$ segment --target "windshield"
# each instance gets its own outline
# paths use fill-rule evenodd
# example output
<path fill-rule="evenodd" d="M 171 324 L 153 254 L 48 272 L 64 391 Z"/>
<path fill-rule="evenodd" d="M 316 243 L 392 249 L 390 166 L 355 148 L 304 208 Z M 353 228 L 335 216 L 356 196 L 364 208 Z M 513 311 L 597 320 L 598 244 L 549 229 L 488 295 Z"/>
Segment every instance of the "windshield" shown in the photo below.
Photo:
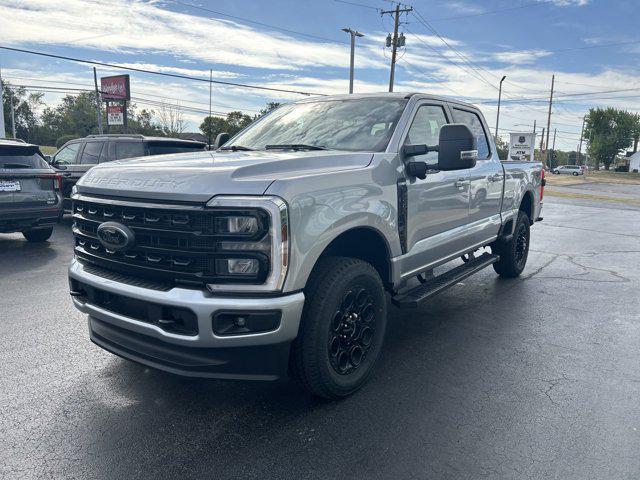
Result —
<path fill-rule="evenodd" d="M 48 169 L 49 167 L 43 158 L 38 153 L 37 147 L 9 146 L 0 146 L 0 168 L 5 169 Z"/>
<path fill-rule="evenodd" d="M 362 98 L 350 100 L 329 100 L 291 104 L 280 107 L 262 120 L 250 126 L 227 144 L 224 148 L 237 147 L 255 150 L 263 150 L 267 148 L 306 148 L 321 147 L 334 150 L 361 151 L 384 151 L 406 104 L 407 99 L 373 98 Z"/>

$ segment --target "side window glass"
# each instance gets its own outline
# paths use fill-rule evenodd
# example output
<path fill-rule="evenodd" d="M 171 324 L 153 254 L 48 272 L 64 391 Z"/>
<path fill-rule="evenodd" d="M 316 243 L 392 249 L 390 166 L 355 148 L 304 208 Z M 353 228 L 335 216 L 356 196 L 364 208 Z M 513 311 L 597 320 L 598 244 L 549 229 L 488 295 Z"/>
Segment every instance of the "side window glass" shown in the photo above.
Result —
<path fill-rule="evenodd" d="M 75 164 L 76 160 L 76 155 L 80 146 L 80 143 L 74 143 L 66 146 L 56 153 L 54 161 L 62 165 L 66 165 Z"/>
<path fill-rule="evenodd" d="M 478 159 L 485 159 L 489 158 L 490 154 L 489 146 L 487 137 L 479 115 L 476 113 L 455 108 L 453 110 L 454 122 L 466 124 L 475 136 L 477 141 Z"/>
<path fill-rule="evenodd" d="M 101 153 L 103 148 L 104 142 L 87 142 L 84 149 L 82 154 L 80 163 L 84 165 L 88 164 L 93 165 L 98 164 Z"/>
<path fill-rule="evenodd" d="M 117 142 L 115 151 L 116 153 L 116 159 L 124 159 L 133 157 L 144 156 L 144 146 L 142 142 Z"/>
<path fill-rule="evenodd" d="M 439 144 L 439 135 L 441 127 L 447 123 L 447 119 L 443 107 L 431 105 L 420 106 L 417 112 L 405 140 L 405 144 L 424 144 L 430 146 L 434 146 Z M 438 157 L 438 152 L 430 152 L 426 154 L 414 157 L 415 161 L 422 161 L 428 163 L 437 163 Z"/>
<path fill-rule="evenodd" d="M 109 152 L 109 148 L 110 146 L 108 142 L 105 142 L 101 151 L 100 156 L 98 160 L 98 163 L 103 163 L 108 161 L 109 160 L 108 156 Z"/>

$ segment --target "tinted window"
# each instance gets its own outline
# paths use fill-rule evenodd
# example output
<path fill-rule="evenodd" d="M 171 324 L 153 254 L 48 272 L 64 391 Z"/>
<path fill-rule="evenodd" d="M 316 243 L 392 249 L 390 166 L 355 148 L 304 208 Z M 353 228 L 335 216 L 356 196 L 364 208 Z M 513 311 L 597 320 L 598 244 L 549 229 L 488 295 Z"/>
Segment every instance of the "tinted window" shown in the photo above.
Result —
<path fill-rule="evenodd" d="M 98 164 L 100 159 L 104 144 L 104 142 L 87 142 L 82 153 L 80 164 Z"/>
<path fill-rule="evenodd" d="M 48 169 L 49 167 L 45 160 L 38 154 L 36 148 L 30 148 L 7 146 L 0 146 L 0 168 L 7 169 Z"/>
<path fill-rule="evenodd" d="M 443 107 L 427 105 L 419 107 L 415 117 L 405 140 L 405 144 L 422 144 L 430 146 L 434 146 L 439 144 L 439 135 L 441 127 L 447 123 L 447 119 Z M 436 163 L 438 159 L 438 152 L 430 152 L 425 155 L 416 156 L 415 159 L 429 163 Z"/>
<path fill-rule="evenodd" d="M 350 100 L 322 100 L 285 105 L 273 111 L 266 117 L 250 126 L 225 146 L 242 146 L 262 151 L 268 145 L 301 144 L 320 146 L 330 149 L 354 151 L 384 151 L 406 104 L 406 99 L 374 98 L 361 98 Z"/>
<path fill-rule="evenodd" d="M 481 120 L 478 114 L 473 112 L 458 109 L 454 108 L 453 110 L 454 122 L 466 124 L 475 136 L 477 141 L 478 157 L 480 159 L 485 159 L 489 157 L 490 153 L 487 137 Z"/>
<path fill-rule="evenodd" d="M 176 143 L 172 144 L 167 142 L 166 144 L 158 143 L 148 143 L 149 155 L 154 155 L 167 154 L 187 152 L 200 151 L 204 150 L 204 144 L 182 144 Z"/>
<path fill-rule="evenodd" d="M 57 152 L 54 157 L 56 163 L 65 165 L 72 164 L 76 163 L 76 155 L 78 151 L 81 144 L 79 143 L 75 143 L 67 145 Z"/>
<path fill-rule="evenodd" d="M 144 156 L 144 146 L 142 142 L 115 142 L 115 149 L 116 159 L 124 159 L 133 157 Z"/>

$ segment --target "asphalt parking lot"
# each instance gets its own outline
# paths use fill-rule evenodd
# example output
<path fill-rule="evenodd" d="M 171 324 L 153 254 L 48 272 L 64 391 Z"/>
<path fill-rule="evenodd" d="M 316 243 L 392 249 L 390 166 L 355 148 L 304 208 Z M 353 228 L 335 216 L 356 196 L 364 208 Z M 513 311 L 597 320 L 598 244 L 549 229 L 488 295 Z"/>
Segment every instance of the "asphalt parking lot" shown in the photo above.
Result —
<path fill-rule="evenodd" d="M 27 244 L 20 235 L 0 235 L 0 408 L 0 475 L 4 478 L 141 478 L 414 479 L 640 479 L 640 207 L 618 203 L 549 197 L 545 199 L 544 221 L 534 227 L 528 266 L 520 280 L 499 280 L 490 268 L 465 281 L 416 312 L 392 310 L 384 355 L 369 383 L 357 395 L 338 403 L 326 403 L 307 396 L 291 384 L 251 384 L 185 379 L 150 370 L 108 354 L 89 342 L 85 318 L 71 306 L 65 271 L 73 248 L 69 220 L 58 227 L 50 245 Z"/>

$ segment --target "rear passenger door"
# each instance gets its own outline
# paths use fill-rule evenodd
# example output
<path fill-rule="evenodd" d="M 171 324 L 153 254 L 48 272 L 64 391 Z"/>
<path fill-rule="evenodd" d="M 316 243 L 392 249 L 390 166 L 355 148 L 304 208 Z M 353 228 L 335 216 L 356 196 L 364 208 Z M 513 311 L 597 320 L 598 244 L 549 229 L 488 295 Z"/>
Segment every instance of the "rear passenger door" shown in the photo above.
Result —
<path fill-rule="evenodd" d="M 79 153 L 82 146 L 82 142 L 77 141 L 75 142 L 67 143 L 55 154 L 52 160 L 52 164 L 57 168 L 60 168 L 59 172 L 63 178 L 62 193 L 65 198 L 70 198 L 72 188 L 75 183 L 74 175 L 76 175 L 77 163 L 79 159 Z M 65 208 L 71 207 L 70 206 L 69 202 L 65 202 Z"/>
<path fill-rule="evenodd" d="M 469 230 L 469 241 L 471 245 L 482 242 L 498 232 L 501 222 L 500 215 L 503 186 L 503 169 L 502 164 L 489 137 L 489 130 L 480 112 L 472 108 L 451 105 L 454 122 L 465 124 L 476 137 L 478 153 L 478 157 L 475 167 L 470 170 Z"/>
<path fill-rule="evenodd" d="M 102 162 L 106 159 L 107 152 L 106 143 L 104 140 L 97 140 L 95 141 L 87 141 L 85 144 L 80 156 L 79 166 L 77 170 L 78 175 L 77 180 L 92 167 Z"/>

